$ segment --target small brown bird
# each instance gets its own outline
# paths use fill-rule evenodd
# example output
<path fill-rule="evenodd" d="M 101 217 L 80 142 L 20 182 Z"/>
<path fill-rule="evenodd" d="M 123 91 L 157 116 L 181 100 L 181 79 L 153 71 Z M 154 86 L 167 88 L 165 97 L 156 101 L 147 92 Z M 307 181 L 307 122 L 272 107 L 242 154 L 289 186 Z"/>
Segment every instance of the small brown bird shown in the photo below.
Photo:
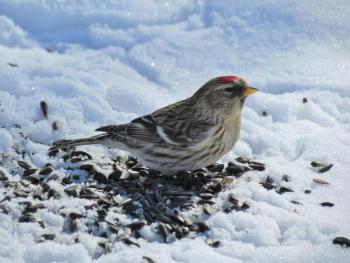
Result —
<path fill-rule="evenodd" d="M 222 76 L 212 79 L 206 83 L 190 97 L 186 99 L 159 109 L 151 114 L 137 118 L 126 124 L 104 126 L 95 130 L 102 132 L 102 134 L 87 138 L 71 140 L 61 140 L 53 143 L 54 148 L 67 148 L 80 145 L 99 144 L 127 151 L 139 159 L 148 167 L 159 171 L 166 172 L 182 170 L 195 170 L 214 163 L 232 148 L 238 139 L 241 123 L 241 111 L 246 97 L 258 90 L 251 87 L 242 79 L 236 76 Z"/>

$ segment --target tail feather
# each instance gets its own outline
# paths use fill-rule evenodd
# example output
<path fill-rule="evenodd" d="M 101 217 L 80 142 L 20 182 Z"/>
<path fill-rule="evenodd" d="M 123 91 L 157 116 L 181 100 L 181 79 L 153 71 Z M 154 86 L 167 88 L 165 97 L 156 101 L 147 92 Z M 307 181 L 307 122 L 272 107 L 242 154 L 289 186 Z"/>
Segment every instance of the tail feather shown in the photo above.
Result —
<path fill-rule="evenodd" d="M 77 139 L 67 140 L 65 139 L 56 141 L 52 143 L 52 148 L 60 149 L 63 148 L 69 148 L 77 146 L 95 144 L 100 144 L 106 136 L 106 134 L 101 134 L 103 135 L 98 135 L 86 138 Z"/>

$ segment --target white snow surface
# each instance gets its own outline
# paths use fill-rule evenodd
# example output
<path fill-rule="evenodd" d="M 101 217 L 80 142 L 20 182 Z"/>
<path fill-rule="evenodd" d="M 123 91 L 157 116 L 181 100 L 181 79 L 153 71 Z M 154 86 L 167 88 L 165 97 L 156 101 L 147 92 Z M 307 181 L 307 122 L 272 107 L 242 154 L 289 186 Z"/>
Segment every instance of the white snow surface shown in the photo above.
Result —
<path fill-rule="evenodd" d="M 81 233 L 81 243 L 74 244 L 74 236 L 61 233 L 63 220 L 47 210 L 41 211 L 41 216 L 52 232 L 59 236 L 54 241 L 36 242 L 43 231 L 38 224 L 31 223 L 16 225 L 10 215 L 0 214 L 0 262 L 142 262 L 143 255 L 160 262 L 350 262 L 350 250 L 331 243 L 336 236 L 350 237 L 350 208 L 349 204 L 350 174 L 350 2 L 346 0 L 297 0 L 274 1 L 270 0 L 194 1 L 179 0 L 169 1 L 145 0 L 113 1 L 98 1 L 0 0 L 0 162 L 15 155 L 12 145 L 32 153 L 32 164 L 41 168 L 48 160 L 46 153 L 50 143 L 58 139 L 92 135 L 97 126 L 123 123 L 190 95 L 210 78 L 221 75 L 239 75 L 261 91 L 248 98 L 243 111 L 243 125 L 239 141 L 233 150 L 221 160 L 226 162 L 240 155 L 247 156 L 267 164 L 265 172 L 250 172 L 217 197 L 218 204 L 231 192 L 251 206 L 247 211 L 228 213 L 218 212 L 209 219 L 210 231 L 204 234 L 166 244 L 159 242 L 152 228 L 144 227 L 143 231 L 146 238 L 140 240 L 140 248 L 116 243 L 111 253 L 95 259 L 96 237 Z M 283 183 L 295 191 L 281 195 L 263 188 L 258 184 L 268 175 L 278 182 L 284 174 L 290 175 L 291 181 Z M 312 160 L 335 164 L 328 173 L 318 174 L 309 166 Z M 83 207 L 86 203 L 73 203 L 68 199 L 47 200 L 47 207 L 60 207 L 63 203 L 73 209 Z M 23 145 L 18 143 L 17 123 L 34 142 Z M 42 118 L 39 103 L 43 99 L 49 106 L 49 120 Z M 222 242 L 218 248 L 210 247 L 203 241 L 208 237 Z M 328 181 L 330 185 L 320 185 L 313 182 L 315 177 Z M 52 132 L 51 123 L 56 119 L 61 129 Z M 101 155 L 107 153 L 99 147 L 87 147 Z M 326 201 L 334 203 L 335 207 L 323 207 L 318 204 Z M 0 166 L 1 170 L 14 180 L 19 177 L 8 174 L 5 168 Z M 6 195 L 6 191 L 0 190 L 0 201 Z M 304 189 L 312 189 L 312 194 L 304 195 Z M 292 205 L 291 200 L 300 201 L 303 205 Z M 309 100 L 302 104 L 304 96 Z"/>

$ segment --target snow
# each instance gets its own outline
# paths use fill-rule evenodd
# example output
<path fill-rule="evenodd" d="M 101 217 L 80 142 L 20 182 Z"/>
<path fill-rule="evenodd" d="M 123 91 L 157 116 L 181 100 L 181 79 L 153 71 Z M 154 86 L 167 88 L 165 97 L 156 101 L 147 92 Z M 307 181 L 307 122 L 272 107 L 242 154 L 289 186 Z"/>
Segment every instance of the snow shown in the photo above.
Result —
<path fill-rule="evenodd" d="M 110 254 L 95 258 L 96 237 L 78 232 L 82 241 L 74 244 L 75 235 L 62 234 L 63 219 L 51 212 L 65 204 L 67 209 L 77 211 L 90 201 L 72 202 L 68 200 L 48 200 L 46 205 L 51 209 L 40 211 L 40 216 L 50 230 L 59 237 L 53 241 L 37 242 L 43 231 L 36 223 L 16 225 L 10 216 L 0 213 L 0 262 L 116 262 L 141 262 L 144 255 L 160 262 L 346 262 L 350 255 L 350 250 L 331 244 L 336 236 L 350 237 L 350 208 L 348 204 L 350 145 L 350 33 L 350 4 L 347 0 L 327 1 L 296 0 L 276 1 L 267 0 L 203 1 L 91 1 L 73 1 L 0 0 L 0 169 L 15 181 L 19 176 L 7 173 L 7 163 L 18 158 L 14 149 L 32 152 L 30 162 L 38 168 L 56 160 L 47 158 L 47 145 L 58 139 L 92 135 L 97 126 L 115 123 L 123 123 L 190 95 L 210 78 L 220 75 L 235 74 L 243 77 L 261 91 L 248 98 L 243 113 L 243 123 L 239 143 L 221 160 L 227 162 L 242 154 L 267 164 L 267 169 L 262 173 L 249 172 L 234 184 L 232 188 L 221 193 L 216 200 L 222 207 L 230 191 L 250 205 L 250 210 L 227 214 L 220 212 L 209 218 L 210 231 L 202 236 L 181 239 L 169 244 L 162 244 L 150 225 L 142 229 L 143 237 L 139 247 L 116 243 Z M 263 188 L 259 184 L 267 175 L 295 191 L 281 195 Z M 310 162 L 315 160 L 335 165 L 328 173 L 318 174 L 310 168 Z M 47 102 L 49 109 L 48 120 L 42 116 L 39 103 L 43 100 Z M 216 249 L 205 244 L 205 238 L 220 240 L 222 245 Z M 86 147 L 100 156 L 113 154 L 100 147 Z M 20 125 L 32 142 L 23 141 L 14 125 Z M 330 185 L 320 185 L 312 181 L 315 177 L 328 181 Z M 23 208 L 8 201 L 4 202 L 19 212 Z M 327 201 L 334 203 L 335 207 L 323 207 L 318 204 Z M 61 128 L 54 132 L 50 127 L 57 120 Z M 291 182 L 281 182 L 283 174 L 290 175 Z M 0 201 L 6 196 L 6 191 L 0 188 Z M 303 205 L 293 205 L 290 200 L 300 201 Z M 306 189 L 312 190 L 312 194 L 303 194 Z M 121 218 L 127 222 L 131 218 Z"/>

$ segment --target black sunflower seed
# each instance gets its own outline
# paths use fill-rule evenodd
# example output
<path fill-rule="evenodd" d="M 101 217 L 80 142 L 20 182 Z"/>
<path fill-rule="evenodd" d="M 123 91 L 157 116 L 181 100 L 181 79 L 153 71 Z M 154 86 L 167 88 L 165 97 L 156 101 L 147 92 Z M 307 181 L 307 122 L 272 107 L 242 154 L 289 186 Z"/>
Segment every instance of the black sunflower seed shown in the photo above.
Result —
<path fill-rule="evenodd" d="M 52 122 L 51 126 L 54 131 L 58 130 L 60 127 L 60 123 L 56 120 L 53 122 Z"/>
<path fill-rule="evenodd" d="M 45 119 L 49 118 L 48 117 L 48 106 L 46 102 L 44 101 L 40 101 L 40 105 L 41 111 Z"/>
<path fill-rule="evenodd" d="M 220 246 L 221 242 L 218 240 L 207 239 L 205 242 L 206 242 L 206 244 L 212 247 L 216 248 Z"/>
<path fill-rule="evenodd" d="M 337 237 L 333 240 L 333 244 L 336 244 L 347 247 L 350 247 L 350 239 L 343 237 Z"/>
<path fill-rule="evenodd" d="M 333 164 L 328 164 L 330 165 L 327 165 L 323 167 L 318 170 L 318 173 L 324 173 L 330 170 L 333 166 Z"/>
<path fill-rule="evenodd" d="M 18 160 L 17 162 L 19 166 L 25 170 L 30 170 L 31 168 L 31 167 L 28 163 L 24 161 Z"/>
<path fill-rule="evenodd" d="M 126 226 L 133 230 L 138 230 L 140 229 L 148 223 L 144 220 L 138 220 L 140 221 L 136 221 L 129 224 Z"/>
<path fill-rule="evenodd" d="M 143 256 L 142 258 L 145 263 L 155 263 L 155 261 L 151 258 L 147 256 Z"/>
<path fill-rule="evenodd" d="M 98 183 L 103 184 L 108 184 L 108 180 L 106 176 L 105 174 L 104 176 L 104 174 L 100 172 L 96 172 L 94 175 L 94 181 L 95 179 Z"/>
<path fill-rule="evenodd" d="M 42 237 L 46 240 L 54 240 L 55 236 L 56 238 L 55 234 L 43 234 Z"/>
<path fill-rule="evenodd" d="M 328 207 L 332 207 L 335 205 L 333 203 L 329 202 L 324 202 L 320 203 L 321 206 Z"/>
<path fill-rule="evenodd" d="M 281 186 L 283 187 L 280 187 L 276 192 L 279 194 L 283 194 L 287 192 L 295 192 L 289 188 L 285 187 Z"/>
<path fill-rule="evenodd" d="M 68 216 L 70 220 L 74 220 L 79 219 L 84 217 L 85 216 L 79 213 L 71 212 Z"/>
<path fill-rule="evenodd" d="M 42 168 L 39 172 L 39 175 L 49 175 L 53 170 L 53 168 L 49 166 L 47 167 Z"/>

